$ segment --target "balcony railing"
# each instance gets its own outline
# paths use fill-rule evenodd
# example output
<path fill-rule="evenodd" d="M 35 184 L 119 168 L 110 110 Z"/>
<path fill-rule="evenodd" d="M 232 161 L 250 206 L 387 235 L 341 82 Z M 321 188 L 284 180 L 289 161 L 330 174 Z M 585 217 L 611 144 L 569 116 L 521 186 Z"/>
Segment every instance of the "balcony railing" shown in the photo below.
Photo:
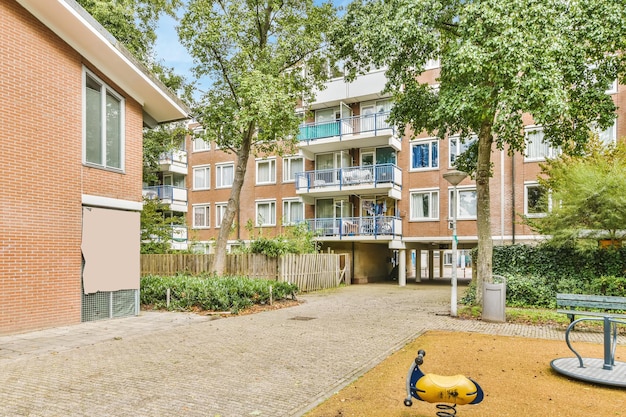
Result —
<path fill-rule="evenodd" d="M 312 141 L 325 138 L 337 137 L 341 140 L 343 136 L 368 133 L 376 135 L 391 131 L 391 133 L 395 132 L 394 127 L 389 124 L 388 120 L 390 112 L 381 112 L 372 114 L 349 117 L 328 122 L 322 122 L 308 123 L 300 127 L 300 133 L 297 140 L 304 141 Z"/>
<path fill-rule="evenodd" d="M 182 203 L 185 204 L 187 203 L 187 190 L 184 188 L 177 187 L 169 185 L 162 185 L 160 186 L 149 186 L 143 188 L 143 194 L 145 197 L 154 199 L 157 198 L 166 204 Z"/>
<path fill-rule="evenodd" d="M 323 218 L 310 219 L 306 220 L 309 228 L 317 237 L 337 237 L 341 238 L 346 237 L 394 237 L 402 235 L 402 222 L 399 217 L 389 216 L 368 216 L 364 217 Z"/>
<path fill-rule="evenodd" d="M 159 160 L 160 164 L 177 164 L 183 166 L 187 166 L 187 152 L 183 150 L 174 150 L 167 152 L 163 153 L 159 156 Z"/>
<path fill-rule="evenodd" d="M 310 171 L 296 173 L 296 191 L 302 192 L 305 191 L 318 190 L 329 187 L 339 187 L 340 190 L 346 187 L 353 187 L 359 185 L 370 184 L 374 188 L 391 185 L 401 187 L 402 183 L 402 172 L 400 168 L 393 164 L 377 164 L 379 165 L 361 166 L 334 169 Z"/>

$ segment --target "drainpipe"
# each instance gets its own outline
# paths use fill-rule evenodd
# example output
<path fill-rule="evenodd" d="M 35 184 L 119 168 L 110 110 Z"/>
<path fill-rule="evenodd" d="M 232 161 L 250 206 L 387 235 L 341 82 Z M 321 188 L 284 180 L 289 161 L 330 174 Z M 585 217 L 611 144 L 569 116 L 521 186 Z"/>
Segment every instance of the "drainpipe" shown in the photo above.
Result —
<path fill-rule="evenodd" d="M 516 231 L 515 226 L 515 202 L 516 204 L 515 193 L 516 189 L 515 184 L 515 154 L 513 154 L 512 159 L 511 173 L 512 185 L 512 194 L 511 203 L 512 207 L 511 211 L 512 231 L 512 244 L 515 245 L 515 235 Z"/>

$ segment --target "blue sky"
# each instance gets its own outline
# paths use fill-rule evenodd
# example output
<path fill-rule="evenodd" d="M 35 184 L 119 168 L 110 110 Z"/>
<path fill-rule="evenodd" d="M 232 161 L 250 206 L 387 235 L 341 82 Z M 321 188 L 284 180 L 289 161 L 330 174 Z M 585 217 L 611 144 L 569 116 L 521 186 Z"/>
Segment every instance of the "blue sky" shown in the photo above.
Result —
<path fill-rule="evenodd" d="M 193 77 L 190 70 L 193 66 L 193 60 L 186 50 L 179 42 L 177 33 L 175 28 L 177 23 L 174 19 L 168 16 L 165 16 L 160 19 L 157 31 L 157 38 L 155 48 L 156 55 L 158 60 L 162 60 L 167 66 L 174 67 L 177 73 L 186 77 L 188 81 L 192 81 Z"/>

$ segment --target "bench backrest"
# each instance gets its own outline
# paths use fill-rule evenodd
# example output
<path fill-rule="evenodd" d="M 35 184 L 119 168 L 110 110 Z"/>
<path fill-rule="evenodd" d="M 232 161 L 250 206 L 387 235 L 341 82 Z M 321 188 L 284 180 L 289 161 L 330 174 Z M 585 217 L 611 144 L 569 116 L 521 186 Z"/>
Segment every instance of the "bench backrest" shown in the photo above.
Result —
<path fill-rule="evenodd" d="M 577 294 L 557 294 L 557 306 L 582 307 L 603 309 L 612 310 L 626 310 L 626 297 Z"/>

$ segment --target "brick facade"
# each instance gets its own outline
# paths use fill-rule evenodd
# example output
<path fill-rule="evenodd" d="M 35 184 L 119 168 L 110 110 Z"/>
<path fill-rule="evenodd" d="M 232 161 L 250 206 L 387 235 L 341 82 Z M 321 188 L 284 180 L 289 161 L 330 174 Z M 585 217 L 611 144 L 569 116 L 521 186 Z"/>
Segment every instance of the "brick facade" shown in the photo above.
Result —
<path fill-rule="evenodd" d="M 125 96 L 125 173 L 119 173 L 82 165 L 82 112 L 83 66 L 90 68 L 121 95 L 126 94 L 104 77 L 82 56 L 19 4 L 11 0 L 0 3 L 0 140 L 2 151 L 0 161 L 4 171 L 1 189 L 2 211 L 0 218 L 0 291 L 3 299 L 0 305 L 0 335 L 81 322 L 81 269 L 82 195 L 86 194 L 141 202 L 142 150 L 142 107 L 130 97 Z"/>

